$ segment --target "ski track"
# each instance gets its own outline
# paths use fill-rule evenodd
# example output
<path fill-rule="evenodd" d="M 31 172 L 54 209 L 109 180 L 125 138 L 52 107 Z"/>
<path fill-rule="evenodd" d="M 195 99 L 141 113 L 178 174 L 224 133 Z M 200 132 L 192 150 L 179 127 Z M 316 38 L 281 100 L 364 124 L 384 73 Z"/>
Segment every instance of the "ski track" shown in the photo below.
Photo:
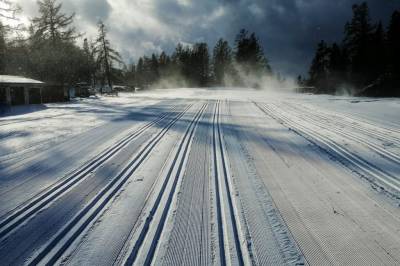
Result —
<path fill-rule="evenodd" d="M 280 216 L 267 189 L 260 178 L 256 168 L 253 162 L 253 159 L 246 146 L 251 140 L 241 133 L 239 129 L 235 127 L 236 123 L 233 125 L 226 126 L 225 135 L 228 153 L 232 155 L 231 162 L 231 167 L 236 186 L 237 193 L 241 203 L 243 215 L 248 232 L 247 241 L 250 251 L 253 263 L 257 265 L 283 265 L 290 264 L 303 265 L 304 263 L 301 252 L 297 247 L 284 222 Z M 229 103 L 228 108 L 227 121 L 236 121 L 231 114 Z"/>
<path fill-rule="evenodd" d="M 70 175 L 60 180 L 39 193 L 39 194 L 25 202 L 16 208 L 7 217 L 0 219 L 0 240 L 4 237 L 11 231 L 16 228 L 27 220 L 35 216 L 35 214 L 39 212 L 46 206 L 60 197 L 65 193 L 88 177 L 97 169 L 100 167 L 114 155 L 124 148 L 133 140 L 140 136 L 144 131 L 160 122 L 169 116 L 170 114 L 166 113 L 159 118 L 136 130 L 123 139 L 119 141 L 114 145 L 94 158 L 87 164 L 81 168 L 76 170 Z"/>
<path fill-rule="evenodd" d="M 374 130 L 368 129 L 360 125 L 356 122 L 352 122 L 358 125 L 354 127 L 352 123 L 343 123 L 341 118 L 336 117 L 332 119 L 331 117 L 325 115 L 309 113 L 309 111 L 287 104 L 287 110 L 289 109 L 295 110 L 289 114 L 294 115 L 299 119 L 309 122 L 313 125 L 345 138 L 348 140 L 352 140 L 371 149 L 372 151 L 377 153 L 396 164 L 400 164 L 400 156 L 382 147 L 390 145 L 396 145 L 397 148 L 400 143 L 400 135 L 398 135 L 391 137 L 389 132 L 381 133 L 375 129 Z"/>
<path fill-rule="evenodd" d="M 66 182 L 66 186 L 71 192 L 65 193 L 61 199 L 57 201 L 49 201 L 51 207 L 41 211 L 44 206 L 40 205 L 31 213 L 28 212 L 27 218 L 37 218 L 32 221 L 35 225 L 35 220 L 46 224 L 46 214 L 50 215 L 54 212 L 60 212 L 58 208 L 65 209 L 64 218 L 61 214 L 57 214 L 58 220 L 54 220 L 55 224 L 59 224 L 60 218 L 71 219 L 69 223 L 62 228 L 38 254 L 30 263 L 35 264 L 42 260 L 54 247 L 57 244 L 72 230 L 74 234 L 65 240 L 59 251 L 50 258 L 50 262 L 54 260 L 61 254 L 61 250 L 65 249 L 71 242 L 105 206 L 107 203 L 128 178 L 130 173 L 135 170 L 161 139 L 175 122 L 183 115 L 186 110 L 169 119 L 168 123 L 162 121 L 159 125 L 162 129 L 148 141 L 144 138 L 138 138 L 136 146 L 133 150 L 140 148 L 136 153 L 135 157 L 123 170 L 118 173 L 119 165 L 106 171 L 107 168 L 103 169 L 104 178 L 95 178 L 91 175 L 89 180 L 85 179 L 79 186 L 70 186 Z M 7 241 L 25 237 L 24 231 L 31 230 L 22 223 L 23 228 L 15 233 L 18 235 L 12 235 L 5 238 L 0 245 L 4 246 Z M 54 224 L 46 225 L 45 231 L 53 232 L 60 226 L 55 226 Z M 74 203 L 78 198 L 82 198 L 83 202 L 77 206 L 70 206 L 74 209 L 69 209 L 67 206 Z M 88 187 L 87 192 L 84 190 L 80 193 L 74 192 L 74 188 L 80 189 L 82 187 Z M 75 210 L 79 210 L 79 206 L 85 207 L 73 217 L 71 211 Z M 131 152 L 126 148 L 122 155 L 129 158 Z M 8 248 L 13 248 L 13 244 L 5 249 L 0 249 L 0 253 L 7 252 Z M 24 248 L 29 250 L 29 242 L 24 243 L 19 243 L 26 247 Z M 31 236 L 32 240 L 38 237 L 43 238 L 35 231 L 35 236 Z M 112 174 L 116 177 L 108 180 L 107 174 Z M 18 256 L 18 261 L 23 260 L 23 256 Z M 92 200 L 85 199 L 85 197 L 93 197 Z M 50 192 L 50 197 L 55 195 Z M 140 144 L 145 142 L 145 146 Z M 11 259 L 12 255 L 7 257 Z M 45 236 L 50 232 L 46 232 Z"/>
<path fill-rule="evenodd" d="M 341 145 L 334 139 L 329 138 L 327 134 L 323 134 L 309 126 L 305 126 L 289 116 L 278 109 L 270 105 L 265 105 L 261 107 L 256 104 L 265 113 L 281 123 L 287 126 L 317 146 L 323 149 L 347 167 L 355 171 L 368 180 L 374 185 L 379 188 L 386 189 L 390 196 L 397 198 L 400 198 L 400 179 L 393 174 L 386 171 L 374 165 L 360 156 L 348 148 Z"/>
<path fill-rule="evenodd" d="M 189 150 L 190 145 L 192 141 L 195 130 L 206 107 L 206 104 L 204 104 L 191 122 L 183 136 L 171 165 L 161 185 L 159 192 L 154 195 L 155 197 L 143 223 L 134 236 L 133 246 L 130 248 L 126 258 L 125 265 L 130 265 L 134 263 L 149 265 L 153 260 L 158 244 L 160 238 L 172 203 L 173 198 L 176 194 L 177 185 L 183 172 Z"/>
<path fill-rule="evenodd" d="M 78 243 L 67 250 L 60 260 L 63 264 L 80 265 L 85 264 L 108 265 L 124 260 L 120 255 L 125 254 L 127 251 L 129 241 L 141 223 L 146 211 L 144 207 L 150 205 L 151 196 L 156 193 L 163 176 L 158 174 L 162 171 L 168 168 L 175 152 L 175 147 L 178 146 L 178 141 L 181 136 L 181 132 L 185 130 L 187 125 L 193 118 L 192 112 L 187 112 L 181 119 L 177 121 L 170 133 L 164 136 L 162 142 L 158 144 L 156 149 L 150 159 L 148 158 L 138 170 L 134 174 L 131 179 L 117 195 L 113 201 L 86 233 Z M 108 223 L 100 222 L 103 220 L 108 220 Z M 126 219 L 120 220 L 121 215 Z M 166 161 L 161 165 L 159 161 Z M 120 224 L 117 228 L 113 225 Z"/>
<path fill-rule="evenodd" d="M 294 108 L 304 113 L 305 115 L 310 116 L 318 117 L 323 120 L 321 122 L 328 122 L 333 123 L 339 125 L 343 128 L 349 128 L 365 135 L 366 136 L 371 136 L 379 140 L 384 140 L 388 142 L 394 142 L 400 146 L 400 141 L 399 139 L 400 135 L 400 130 L 386 128 L 382 126 L 378 126 L 375 124 L 362 120 L 358 118 L 352 118 L 348 116 L 341 114 L 334 114 L 326 111 L 320 110 L 317 111 L 307 106 L 303 105 L 295 105 L 291 103 L 284 102 L 290 106 L 288 107 Z"/>
<path fill-rule="evenodd" d="M 377 194 L 369 187 L 362 185 L 357 178 L 336 167 L 334 162 L 328 157 L 333 156 L 324 150 L 304 149 L 303 145 L 297 147 L 301 135 L 296 137 L 293 133 L 294 127 L 285 132 L 270 121 L 270 126 L 266 127 L 265 145 L 269 146 L 274 152 L 268 153 L 262 157 L 258 148 L 252 143 L 252 148 L 257 168 L 263 171 L 264 179 L 268 186 L 272 191 L 273 198 L 300 248 L 304 254 L 306 261 L 312 265 L 397 265 L 399 261 L 399 235 L 392 232 L 399 230 L 399 216 L 398 207 L 394 207 L 383 197 Z M 282 124 L 282 120 L 275 116 L 275 112 L 268 112 L 268 120 L 275 121 L 277 125 Z M 287 143 L 276 139 L 277 134 L 288 137 Z M 264 133 L 260 130 L 260 138 Z M 288 128 L 288 123 L 283 125 Z"/>
<path fill-rule="evenodd" d="M 224 145 L 221 126 L 221 105 L 219 101 L 217 108 L 213 127 L 214 127 L 213 143 L 214 149 L 214 156 L 216 159 L 214 162 L 216 185 L 217 189 L 216 193 L 219 193 L 221 214 L 222 229 L 218 234 L 223 240 L 224 249 L 224 255 L 220 254 L 220 258 L 225 258 L 225 261 L 220 260 L 222 265 L 244 265 L 244 263 L 248 261 L 247 247 L 240 224 L 237 207 L 235 202 L 235 195 L 232 194 L 234 190 L 230 174 L 229 173 L 229 164 Z"/>
<path fill-rule="evenodd" d="M 163 265 L 209 265 L 211 256 L 210 245 L 210 240 L 211 230 L 209 227 L 209 209 L 210 204 L 209 199 L 210 163 L 210 148 L 211 134 L 210 129 L 212 104 L 210 104 L 205 112 L 204 117 L 200 123 L 194 137 L 185 172 L 182 181 L 173 220 L 173 227 L 169 237 L 166 254 L 162 261 Z"/>
<path fill-rule="evenodd" d="M 319 107 L 301 100 L 297 103 L 293 99 L 265 100 L 256 98 L 256 91 L 245 100 L 228 96 L 224 91 L 213 98 L 207 90 L 195 97 L 190 90 L 186 101 L 149 94 L 147 100 L 157 99 L 155 105 L 142 106 L 139 113 L 142 117 L 120 118 L 72 137 L 50 140 L 26 145 L 20 152 L 0 157 L 0 185 L 0 265 L 363 265 L 400 265 L 400 213 L 398 207 L 400 196 L 400 131 L 389 124 L 382 126 L 367 119 Z M 0 144 L 19 135 L 18 126 L 26 122 L 51 121 L 70 114 L 45 113 L 0 121 L 0 128 L 10 126 Z M 47 157 L 65 150 L 65 163 Z M 101 138 L 111 134 L 113 125 L 120 134 L 102 143 Z M 121 108 L 122 117 L 127 112 Z M 97 142 L 99 147 L 90 149 Z"/>
<path fill-rule="evenodd" d="M 146 158 L 171 127 L 181 118 L 186 110 L 171 120 L 168 124 L 163 126 L 161 131 L 154 136 L 140 151 L 138 151 L 133 160 L 104 188 L 98 193 L 94 199 L 65 226 L 63 228 L 55 237 L 36 254 L 33 259 L 29 261 L 28 265 L 45 264 L 53 264 L 61 257 L 63 253 L 99 215 L 106 206 L 114 197 L 123 186 L 127 182 L 131 176 Z"/>

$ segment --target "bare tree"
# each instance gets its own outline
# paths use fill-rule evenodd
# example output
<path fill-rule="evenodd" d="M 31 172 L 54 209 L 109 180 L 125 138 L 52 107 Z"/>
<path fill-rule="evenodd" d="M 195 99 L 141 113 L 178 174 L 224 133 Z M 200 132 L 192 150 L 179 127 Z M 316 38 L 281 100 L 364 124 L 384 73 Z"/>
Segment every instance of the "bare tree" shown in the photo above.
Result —
<path fill-rule="evenodd" d="M 19 19 L 17 15 L 21 12 L 21 7 L 16 4 L 12 3 L 11 1 L 5 0 L 0 0 L 0 24 L 2 25 L 3 29 L 6 33 L 11 33 L 9 32 L 17 33 L 23 30 L 24 28 L 23 24 L 19 23 Z"/>
<path fill-rule="evenodd" d="M 12 1 L 4 0 L 0 0 L 0 17 L 7 19 L 16 20 L 17 20 L 17 14 L 20 10 L 20 8 L 16 5 L 11 2 Z"/>

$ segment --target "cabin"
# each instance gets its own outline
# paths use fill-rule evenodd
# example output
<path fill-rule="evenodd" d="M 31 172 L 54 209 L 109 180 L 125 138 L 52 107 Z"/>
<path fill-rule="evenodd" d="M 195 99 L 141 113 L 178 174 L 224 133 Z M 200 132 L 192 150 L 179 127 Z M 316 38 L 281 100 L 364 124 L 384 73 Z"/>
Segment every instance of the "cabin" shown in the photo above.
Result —
<path fill-rule="evenodd" d="M 12 105 L 35 104 L 39 104 L 43 102 L 43 89 L 45 84 L 43 82 L 36 80 L 18 76 L 4 75 L 0 75 L 0 105 Z"/>
<path fill-rule="evenodd" d="M 22 105 L 27 104 L 37 104 L 68 101 L 69 97 L 68 92 L 65 85 L 53 84 L 45 83 L 41 81 L 19 76 L 4 75 L 0 75 L 0 106 Z"/>

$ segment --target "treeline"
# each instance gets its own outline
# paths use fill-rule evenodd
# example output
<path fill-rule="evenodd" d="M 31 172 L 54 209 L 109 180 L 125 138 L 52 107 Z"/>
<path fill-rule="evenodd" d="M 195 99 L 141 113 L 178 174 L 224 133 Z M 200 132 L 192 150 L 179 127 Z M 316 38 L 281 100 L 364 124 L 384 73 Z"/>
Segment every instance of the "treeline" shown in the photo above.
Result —
<path fill-rule="evenodd" d="M 271 69 L 265 56 L 260 42 L 254 33 L 243 30 L 237 35 L 233 49 L 226 40 L 220 39 L 211 52 L 206 43 L 198 43 L 191 45 L 178 44 L 172 54 L 162 53 L 143 57 L 137 60 L 136 64 L 125 65 L 119 53 L 113 49 L 107 35 L 106 26 L 100 21 L 98 25 L 98 37 L 92 41 L 84 38 L 73 26 L 75 14 L 65 14 L 62 9 L 62 4 L 55 0 L 38 0 L 39 16 L 31 20 L 27 35 L 21 28 L 16 29 L 0 23 L 0 74 L 19 75 L 41 80 L 47 83 L 65 86 L 73 85 L 80 82 L 85 82 L 93 85 L 110 86 L 115 83 L 127 85 L 131 87 L 147 88 L 157 86 L 165 87 L 172 86 L 211 86 L 236 85 L 241 86 L 248 85 L 242 75 L 262 75 L 271 73 Z M 0 17 L 16 19 L 18 8 L 9 5 L 9 14 L 0 13 Z M 1 9 L 7 13 L 7 8 Z M 84 39 L 83 43 L 77 42 Z"/>
<path fill-rule="evenodd" d="M 305 80 L 299 75 L 298 81 L 300 86 L 304 87 L 306 91 L 310 91 L 316 93 L 333 94 L 346 92 L 354 95 L 363 96 L 377 96 L 381 97 L 400 96 L 400 11 L 394 11 L 387 29 L 383 26 L 382 22 L 372 23 L 369 13 L 368 5 L 365 3 L 352 5 L 353 16 L 350 22 L 346 23 L 344 30 L 345 35 L 341 44 L 335 43 L 329 44 L 322 40 L 318 45 L 317 50 L 309 70 L 309 78 Z"/>
<path fill-rule="evenodd" d="M 271 68 L 265 55 L 259 40 L 254 33 L 250 33 L 244 29 L 239 32 L 235 40 L 233 49 L 227 41 L 220 38 L 211 52 L 206 43 L 196 43 L 192 45 L 183 45 L 179 43 L 176 47 L 175 51 L 170 55 L 164 52 L 158 55 L 156 54 L 139 58 L 137 64 L 128 66 L 127 76 L 129 81 L 142 88 L 152 87 L 185 86 L 193 87 L 222 86 L 228 85 L 239 86 L 249 85 L 243 77 L 249 75 L 259 76 L 269 74 L 271 74 Z"/>
<path fill-rule="evenodd" d="M 24 34 L 23 29 L 13 27 L 0 23 L 0 74 L 20 75 L 38 79 L 50 84 L 65 86 L 83 82 L 111 86 L 112 82 L 123 77 L 121 69 L 122 60 L 118 52 L 112 49 L 110 42 L 107 38 L 107 31 L 101 20 L 98 25 L 98 37 L 92 41 L 85 39 L 79 46 L 76 40 L 84 38 L 73 26 L 75 14 L 65 14 L 62 10 L 62 5 L 55 0 L 38 0 L 39 16 L 31 19 L 28 34 Z M 1 16 L 16 19 L 17 8 L 10 5 L 2 10 L 6 12 L 10 11 L 11 17 L 3 12 Z"/>

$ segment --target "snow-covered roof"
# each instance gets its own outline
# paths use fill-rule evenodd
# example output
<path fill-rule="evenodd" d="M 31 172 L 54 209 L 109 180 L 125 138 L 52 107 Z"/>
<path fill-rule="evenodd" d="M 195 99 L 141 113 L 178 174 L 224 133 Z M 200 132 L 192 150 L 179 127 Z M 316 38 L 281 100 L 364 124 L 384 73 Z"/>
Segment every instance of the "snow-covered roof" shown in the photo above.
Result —
<path fill-rule="evenodd" d="M 36 80 L 19 76 L 5 75 L 0 75 L 0 83 L 13 84 L 44 84 L 43 82 Z"/>

